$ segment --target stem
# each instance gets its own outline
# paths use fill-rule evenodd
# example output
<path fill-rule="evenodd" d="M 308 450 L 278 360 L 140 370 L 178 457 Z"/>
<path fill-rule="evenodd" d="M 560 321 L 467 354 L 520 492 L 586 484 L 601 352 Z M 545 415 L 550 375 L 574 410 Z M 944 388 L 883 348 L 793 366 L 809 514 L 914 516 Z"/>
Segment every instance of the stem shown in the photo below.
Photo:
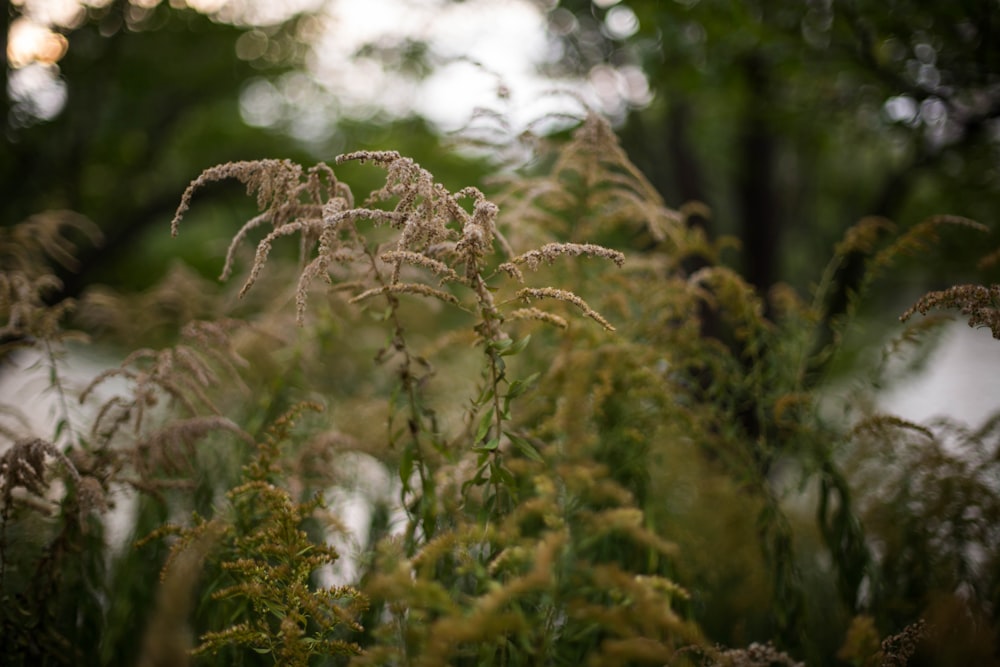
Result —
<path fill-rule="evenodd" d="M 392 326 L 392 350 L 402 356 L 398 371 L 402 386 L 407 398 L 408 411 L 407 430 L 410 435 L 414 453 L 413 462 L 420 481 L 420 504 L 430 502 L 424 495 L 428 487 L 427 480 L 426 467 L 420 435 L 425 429 L 412 369 L 413 359 L 406 344 L 404 329 L 398 315 L 399 300 L 392 292 L 386 292 L 385 296 L 389 309 L 389 320 Z M 368 258 L 379 287 L 386 287 L 388 284 L 378 268 L 377 260 L 370 247 L 365 246 L 365 254 Z M 416 527 L 422 521 L 418 514 L 409 516 L 410 522 L 407 532 L 407 541 L 410 546 L 414 546 L 413 539 Z M 403 508 L 410 514 L 405 498 L 405 494 L 409 487 L 407 480 L 401 480 L 403 484 L 402 494 Z M 432 526 L 424 521 L 424 537 L 429 540 L 434 532 Z M 389 424 L 389 437 L 391 442 L 392 419 L 390 415 Z"/>
<path fill-rule="evenodd" d="M 499 447 L 502 431 L 503 414 L 501 407 L 499 386 L 504 374 L 498 368 L 498 352 L 491 348 L 489 353 L 490 359 L 491 380 L 493 387 L 493 403 L 497 445 L 492 454 L 494 461 L 494 465 L 498 470 L 502 463 L 502 454 Z M 494 508 L 499 519 L 500 515 L 501 483 L 498 474 L 494 481 L 496 500 Z"/>
<path fill-rule="evenodd" d="M 481 322 L 477 329 L 484 340 L 485 346 L 490 362 L 490 381 L 492 385 L 492 397 L 495 423 L 494 427 L 498 446 L 492 452 L 494 471 L 499 470 L 502 464 L 502 455 L 499 445 L 502 434 L 503 414 L 500 392 L 500 383 L 505 378 L 501 365 L 498 343 L 508 338 L 499 326 L 504 321 L 495 304 L 493 296 L 478 270 L 472 276 L 472 282 L 478 301 Z M 501 499 L 502 483 L 498 474 L 492 474 L 495 497 L 494 509 L 499 519 L 501 513 Z"/>
<path fill-rule="evenodd" d="M 57 423 L 55 436 L 58 440 L 59 431 L 58 422 L 64 423 L 69 437 L 71 446 L 80 444 L 73 427 L 66 398 L 57 363 L 57 359 L 50 340 L 46 339 L 43 342 L 47 360 L 49 365 L 50 371 L 51 386 L 55 389 L 60 413 L 60 419 Z M 58 444 L 55 441 L 53 444 L 58 448 Z"/>

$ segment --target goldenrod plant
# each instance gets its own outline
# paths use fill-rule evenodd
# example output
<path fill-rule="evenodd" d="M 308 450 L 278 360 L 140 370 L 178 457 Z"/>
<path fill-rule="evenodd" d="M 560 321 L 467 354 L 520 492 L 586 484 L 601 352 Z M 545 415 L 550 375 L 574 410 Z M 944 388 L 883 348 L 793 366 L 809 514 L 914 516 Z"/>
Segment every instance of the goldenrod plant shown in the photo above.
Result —
<path fill-rule="evenodd" d="M 862 337 L 864 301 L 903 256 L 932 253 L 941 234 L 982 234 L 982 224 L 940 215 L 900 231 L 881 217 L 864 219 L 848 231 L 809 295 L 780 284 L 763 295 L 725 263 L 735 247 L 694 222 L 711 214 L 697 202 L 670 209 L 626 155 L 606 120 L 587 113 L 564 140 L 532 140 L 533 159 L 487 184 L 450 187 L 411 159 L 391 151 L 357 151 L 308 168 L 283 159 L 233 162 L 206 169 L 182 195 L 172 226 L 175 235 L 196 222 L 197 190 L 225 178 L 241 181 L 260 209 L 222 245 L 220 288 L 179 266 L 142 295 L 94 288 L 75 305 L 45 301 L 53 261 L 71 267 L 75 243 L 98 239 L 90 223 L 64 212 L 39 215 L 4 234 L 0 294 L 4 360 L 43 372 L 55 401 L 47 431 L 10 396 L 0 415 L 0 575 L 2 654 L 11 665 L 815 665 L 990 664 L 996 660 L 1000 491 L 996 488 L 997 418 L 972 428 L 947 421 L 913 423 L 877 411 L 872 396 L 893 370 Z M 996 333 L 997 286 L 967 285 L 930 293 L 905 312 L 885 355 L 900 358 L 943 320 L 916 314 L 950 308 Z M 842 318 L 825 322 L 823 305 L 837 271 L 847 256 L 867 256 L 869 271 Z M 72 375 L 78 328 L 121 343 L 121 361 L 87 379 Z M 381 185 L 361 196 L 348 183 L 372 171 Z"/>

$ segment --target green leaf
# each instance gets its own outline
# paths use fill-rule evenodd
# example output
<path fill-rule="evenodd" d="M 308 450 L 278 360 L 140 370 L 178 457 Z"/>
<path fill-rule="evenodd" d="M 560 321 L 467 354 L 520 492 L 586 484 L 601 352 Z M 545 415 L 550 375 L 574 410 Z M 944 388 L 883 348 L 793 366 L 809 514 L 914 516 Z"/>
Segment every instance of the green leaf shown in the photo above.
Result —
<path fill-rule="evenodd" d="M 482 414 L 478 425 L 474 442 L 478 443 L 486 438 L 493 423 L 494 413 L 494 408 L 490 407 Z"/>
<path fill-rule="evenodd" d="M 496 494 L 490 494 L 485 500 L 484 504 L 479 514 L 479 523 L 487 523 L 492 515 L 494 507 L 496 503 Z"/>
<path fill-rule="evenodd" d="M 523 394 L 535 385 L 541 374 L 537 372 L 529 376 L 523 380 L 514 380 L 510 385 L 506 395 L 506 399 L 513 399 Z"/>
<path fill-rule="evenodd" d="M 499 444 L 498 438 L 492 438 L 486 443 L 482 445 L 476 445 L 472 447 L 473 451 L 480 452 L 491 452 L 496 450 Z"/>
<path fill-rule="evenodd" d="M 501 356 L 511 356 L 519 353 L 525 349 L 531 338 L 530 334 L 515 342 L 506 341 L 509 343 L 504 348 L 499 351 Z"/>
<path fill-rule="evenodd" d="M 511 383 L 505 396 L 503 408 L 505 417 L 509 417 L 509 409 L 511 401 L 522 395 L 532 388 L 536 384 L 541 373 L 535 373 L 522 380 L 516 380 Z"/>
<path fill-rule="evenodd" d="M 495 351 L 502 355 L 513 345 L 514 341 L 510 338 L 506 338 L 501 340 L 491 340 L 488 344 L 488 350 Z"/>
<path fill-rule="evenodd" d="M 544 459 L 540 453 L 529 441 L 522 437 L 511 433 L 505 433 L 515 447 L 523 454 L 527 457 L 535 461 L 543 463 Z"/>
<path fill-rule="evenodd" d="M 491 478 L 509 487 L 513 487 L 515 484 L 515 480 L 510 470 L 495 460 L 490 463 L 490 470 Z"/>
<path fill-rule="evenodd" d="M 466 493 L 470 486 L 482 486 L 487 480 L 485 474 L 489 466 L 484 462 L 478 468 L 475 476 L 463 483 L 461 489 L 463 494 Z"/>
<path fill-rule="evenodd" d="M 279 618 L 283 618 L 287 615 L 288 611 L 287 607 L 283 604 L 277 601 L 265 598 L 260 600 L 271 614 Z"/>
<path fill-rule="evenodd" d="M 430 539 L 436 532 L 436 526 L 437 522 L 433 504 L 430 502 L 422 501 L 422 516 L 424 532 Z"/>
<path fill-rule="evenodd" d="M 53 441 L 54 442 L 58 441 L 60 437 L 63 433 L 67 431 L 69 425 L 66 419 L 64 418 L 58 420 L 56 426 Z"/>
<path fill-rule="evenodd" d="M 493 384 L 487 384 L 483 389 L 481 393 L 474 403 L 477 405 L 484 405 L 493 399 L 495 393 Z"/>
<path fill-rule="evenodd" d="M 407 446 L 403 451 L 399 466 L 399 475 L 404 489 L 409 489 L 409 481 L 413 472 L 415 456 L 415 447 L 411 446 Z"/>

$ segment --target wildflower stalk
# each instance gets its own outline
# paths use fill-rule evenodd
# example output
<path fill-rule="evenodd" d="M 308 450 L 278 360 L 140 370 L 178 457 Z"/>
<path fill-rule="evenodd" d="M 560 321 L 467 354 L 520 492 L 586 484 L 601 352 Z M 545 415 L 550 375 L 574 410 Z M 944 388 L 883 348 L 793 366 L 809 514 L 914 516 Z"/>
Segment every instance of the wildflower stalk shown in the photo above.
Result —
<path fill-rule="evenodd" d="M 437 526 L 434 497 L 434 486 L 431 482 L 428 465 L 421 439 L 421 433 L 429 433 L 424 421 L 424 412 L 421 408 L 416 376 L 414 370 L 415 361 L 406 342 L 405 331 L 399 315 L 399 299 L 393 292 L 385 291 L 384 295 L 388 309 L 388 317 L 392 330 L 390 343 L 392 351 L 400 355 L 402 359 L 397 370 L 402 390 L 406 397 L 407 413 L 407 427 L 410 443 L 401 454 L 402 459 L 408 463 L 400 465 L 401 500 L 409 518 L 406 534 L 406 542 L 411 553 L 416 547 L 415 537 L 418 526 L 422 529 L 424 539 L 429 540 L 434 536 Z M 420 484 L 420 496 L 416 508 L 411 509 L 411 504 L 407 502 L 406 495 L 410 490 L 410 477 L 412 472 L 417 472 Z M 377 259 L 371 248 L 366 247 L 364 253 L 370 264 L 377 283 L 384 288 L 390 285 L 379 270 Z M 393 420 L 391 414 L 387 424 L 389 440 L 393 441 Z"/>
<path fill-rule="evenodd" d="M 498 366 L 502 362 L 498 354 L 494 349 L 489 353 L 491 378 L 493 390 L 493 407 L 495 419 L 495 429 L 498 446 L 491 453 L 495 474 L 490 476 L 494 483 L 495 507 L 498 516 L 501 512 L 501 494 L 502 490 L 501 477 L 498 473 L 503 464 L 499 443 L 502 433 L 503 414 L 500 404 L 499 384 L 503 376 L 503 371 Z"/>
<path fill-rule="evenodd" d="M 498 210 L 496 206 L 486 200 L 479 191 L 470 188 L 466 191 L 476 199 L 473 213 L 464 220 L 462 239 L 455 249 L 463 251 L 466 267 L 466 280 L 472 287 L 475 294 L 480 322 L 475 329 L 483 341 L 487 362 L 487 385 L 482 404 L 490 404 L 481 426 L 477 430 L 474 447 L 480 447 L 479 478 L 488 466 L 492 495 L 485 498 L 484 510 L 489 514 L 491 510 L 499 519 L 509 507 L 503 502 L 503 488 L 514 480 L 503 464 L 503 454 L 500 447 L 504 420 L 509 414 L 502 402 L 501 384 L 506 382 L 506 367 L 503 357 L 505 353 L 513 351 L 511 337 L 501 328 L 504 320 L 482 273 L 484 254 L 491 249 L 496 235 L 495 221 Z M 485 421 L 487 415 L 492 423 Z"/>

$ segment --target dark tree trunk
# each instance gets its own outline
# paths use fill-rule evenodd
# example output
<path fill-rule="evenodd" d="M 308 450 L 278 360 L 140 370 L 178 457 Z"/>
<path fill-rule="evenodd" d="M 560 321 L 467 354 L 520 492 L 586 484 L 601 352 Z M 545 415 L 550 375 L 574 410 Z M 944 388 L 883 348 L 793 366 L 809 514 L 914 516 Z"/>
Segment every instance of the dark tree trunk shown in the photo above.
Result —
<path fill-rule="evenodd" d="M 745 278 L 761 292 L 765 293 L 775 281 L 780 231 L 778 212 L 773 185 L 776 159 L 775 139 L 769 115 L 770 82 L 766 64 L 759 56 L 750 55 L 741 63 L 748 88 L 748 94 L 738 150 L 740 172 L 738 186 L 740 225 L 740 236 L 744 246 Z"/>

